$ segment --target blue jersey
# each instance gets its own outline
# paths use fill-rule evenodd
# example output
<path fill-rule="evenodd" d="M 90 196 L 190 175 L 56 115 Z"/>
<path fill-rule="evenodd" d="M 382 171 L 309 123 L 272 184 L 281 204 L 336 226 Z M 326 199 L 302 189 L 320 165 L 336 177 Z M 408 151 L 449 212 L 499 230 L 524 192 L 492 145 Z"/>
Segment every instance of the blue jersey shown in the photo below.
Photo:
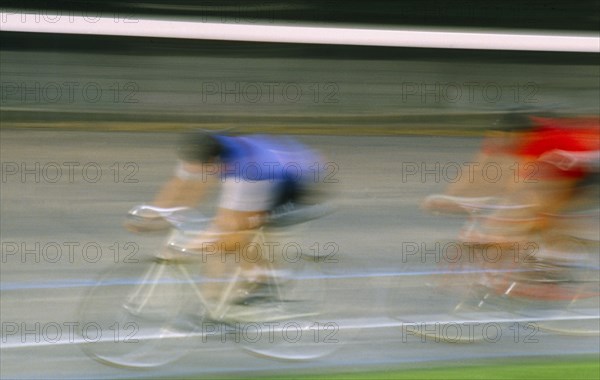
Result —
<path fill-rule="evenodd" d="M 225 178 L 233 178 L 245 181 L 266 181 L 281 182 L 290 185 L 294 184 L 298 185 L 321 178 L 319 173 L 323 166 L 319 155 L 307 147 L 289 138 L 276 138 L 264 135 L 230 136 L 215 135 L 222 148 L 220 158 L 223 166 L 220 174 Z"/>

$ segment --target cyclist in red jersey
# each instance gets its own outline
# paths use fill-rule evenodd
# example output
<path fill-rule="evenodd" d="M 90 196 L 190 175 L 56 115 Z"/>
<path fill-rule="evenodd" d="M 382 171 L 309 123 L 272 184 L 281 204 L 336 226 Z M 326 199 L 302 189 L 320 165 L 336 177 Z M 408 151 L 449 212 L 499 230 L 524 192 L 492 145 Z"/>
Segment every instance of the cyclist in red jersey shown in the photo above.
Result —
<path fill-rule="evenodd" d="M 475 170 L 472 177 L 465 176 L 448 187 L 444 195 L 429 196 L 423 203 L 423 207 L 429 211 L 451 213 L 464 213 L 469 207 L 475 209 L 478 204 L 496 203 L 497 208 L 486 216 L 476 229 L 471 228 L 460 237 L 470 242 L 498 243 L 520 241 L 527 238 L 532 233 L 546 228 L 549 221 L 543 214 L 556 214 L 573 207 L 574 203 L 589 203 L 589 197 L 582 197 L 582 184 L 589 185 L 598 171 L 600 148 L 600 124 L 597 117 L 579 117 L 567 118 L 534 117 L 521 114 L 510 114 L 501 120 L 499 129 L 495 129 L 488 133 L 480 151 L 473 161 L 481 167 L 491 163 L 497 167 L 501 175 L 492 182 L 486 179 L 481 171 Z M 592 184 L 592 188 L 597 189 L 597 184 Z"/>
<path fill-rule="evenodd" d="M 532 233 L 549 227 L 553 219 L 547 216 L 567 212 L 576 203 L 583 203 L 591 201 L 581 197 L 581 186 L 593 173 L 594 162 L 598 162 L 598 155 L 600 151 L 600 125 L 597 118 L 532 118 L 535 127 L 520 136 L 520 140 L 514 151 L 517 171 L 515 177 L 507 185 L 506 190 L 505 203 L 511 205 L 522 205 L 527 207 L 504 208 L 492 213 L 483 225 L 480 232 L 488 236 L 480 236 L 484 241 L 511 242 L 526 238 Z M 469 240 L 478 239 L 477 236 L 469 236 Z"/>

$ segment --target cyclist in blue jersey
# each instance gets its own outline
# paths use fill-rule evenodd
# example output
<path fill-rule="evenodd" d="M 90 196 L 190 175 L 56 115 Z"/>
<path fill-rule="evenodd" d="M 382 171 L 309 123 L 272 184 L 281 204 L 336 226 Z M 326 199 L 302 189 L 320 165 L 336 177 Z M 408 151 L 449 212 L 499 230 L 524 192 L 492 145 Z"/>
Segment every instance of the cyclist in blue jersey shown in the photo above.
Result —
<path fill-rule="evenodd" d="M 179 159 L 173 176 L 163 187 L 153 202 L 154 206 L 165 208 L 185 206 L 194 207 L 204 199 L 210 186 L 221 183 L 220 199 L 211 231 L 218 233 L 206 234 L 189 242 L 186 251 L 221 254 L 235 253 L 241 256 L 240 265 L 248 272 L 261 266 L 261 261 L 256 259 L 255 253 L 247 249 L 254 236 L 252 232 L 263 226 L 276 224 L 283 225 L 310 220 L 325 214 L 328 209 L 324 204 L 326 191 L 321 171 L 325 168 L 322 157 L 312 149 L 290 138 L 259 135 L 231 136 L 203 131 L 196 131 L 185 135 L 178 148 Z M 168 227 L 168 223 L 156 224 L 156 218 L 149 218 L 148 223 L 140 219 L 126 223 L 126 228 L 138 232 Z M 257 275 L 253 280 L 259 284 L 269 281 Z M 252 256 L 251 260 L 244 258 L 243 253 Z"/>
<path fill-rule="evenodd" d="M 199 131 L 185 136 L 178 149 L 179 162 L 173 178 L 165 186 L 155 199 L 155 205 L 161 207 L 188 206 L 193 207 L 204 197 L 207 187 L 216 182 L 222 182 L 221 197 L 215 221 L 216 226 L 224 230 L 244 230 L 256 228 L 269 221 L 270 216 L 285 209 L 291 210 L 302 206 L 318 204 L 322 199 L 323 191 L 320 181 L 323 165 L 322 158 L 314 151 L 290 138 L 282 137 L 278 138 L 262 135 L 230 136 Z"/>

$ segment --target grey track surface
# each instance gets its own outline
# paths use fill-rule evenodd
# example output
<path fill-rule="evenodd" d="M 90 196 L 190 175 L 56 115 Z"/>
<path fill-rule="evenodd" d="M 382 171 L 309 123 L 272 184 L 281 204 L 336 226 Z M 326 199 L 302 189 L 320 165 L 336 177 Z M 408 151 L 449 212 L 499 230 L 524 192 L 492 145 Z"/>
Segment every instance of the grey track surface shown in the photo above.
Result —
<path fill-rule="evenodd" d="M 199 342 L 178 362 L 148 371 L 119 369 L 97 363 L 86 356 L 77 342 L 65 342 L 67 330 L 63 331 L 63 344 L 48 342 L 51 332 L 10 335 L 2 329 L 1 378 L 115 378 L 238 375 L 268 374 L 428 365 L 441 360 L 468 363 L 476 359 L 599 353 L 598 337 L 575 337 L 536 331 L 532 342 L 514 338 L 510 323 L 501 329 L 502 338 L 493 343 L 451 344 L 407 336 L 399 321 L 405 316 L 408 321 L 437 321 L 448 319 L 449 300 L 439 297 L 438 291 L 427 286 L 428 275 L 405 276 L 430 269 L 426 266 L 409 266 L 402 256 L 402 242 L 433 245 L 435 241 L 454 238 L 462 220 L 438 218 L 424 214 L 418 208 L 419 201 L 428 194 L 441 191 L 447 183 L 445 178 L 412 176 L 403 179 L 403 163 L 423 163 L 432 167 L 437 163 L 466 162 L 478 148 L 479 140 L 474 138 L 406 137 L 358 137 L 304 136 L 299 139 L 324 152 L 339 169 L 334 175 L 340 208 L 338 212 L 314 223 L 299 239 L 306 244 L 333 242 L 339 246 L 338 262 L 329 264 L 328 273 L 342 276 L 334 282 L 336 292 L 329 301 L 334 313 L 331 321 L 343 326 L 350 323 L 364 327 L 352 340 L 340 339 L 340 350 L 323 358 L 304 362 L 280 361 L 250 355 L 234 343 L 217 341 Z M 0 147 L 3 170 L 1 201 L 2 249 L 1 282 L 2 287 L 1 322 L 30 328 L 77 321 L 76 309 L 86 288 L 73 283 L 88 283 L 113 264 L 114 254 L 110 245 L 132 242 L 141 247 L 136 257 L 148 256 L 162 239 L 132 235 L 121 229 L 122 216 L 132 205 L 149 201 L 173 168 L 175 134 L 2 130 Z M 8 175 L 6 163 L 24 164 L 31 169 L 39 162 L 38 175 Z M 81 246 L 93 242 L 101 247 L 103 256 L 96 262 L 83 259 Z M 27 244 L 28 250 L 40 243 L 39 255 L 22 251 L 9 255 L 6 243 Z M 103 170 L 96 183 L 84 178 L 81 168 L 90 163 Z M 64 245 L 59 259 L 41 248 L 50 243 Z M 77 242 L 73 261 L 69 257 L 65 242 Z M 131 169 L 125 163 L 133 163 L 135 184 L 124 179 Z M 78 163 L 74 168 L 72 180 L 65 162 Z M 54 182 L 56 171 L 55 163 L 62 168 L 63 176 Z M 115 162 L 121 169 L 115 180 Z M 97 176 L 90 165 L 88 177 Z"/>

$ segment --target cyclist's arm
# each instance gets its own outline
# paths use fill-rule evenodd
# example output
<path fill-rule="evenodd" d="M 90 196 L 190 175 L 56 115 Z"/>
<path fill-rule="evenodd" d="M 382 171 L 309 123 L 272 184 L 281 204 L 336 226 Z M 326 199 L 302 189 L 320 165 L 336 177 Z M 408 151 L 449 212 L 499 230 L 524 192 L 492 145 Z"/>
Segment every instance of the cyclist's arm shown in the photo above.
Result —
<path fill-rule="evenodd" d="M 199 201 L 201 201 L 214 181 L 214 172 L 208 175 L 202 171 L 206 169 L 205 165 L 191 164 L 180 162 L 174 175 L 162 188 L 153 201 L 153 205 L 166 208 L 182 206 L 195 207 Z"/>
<path fill-rule="evenodd" d="M 574 152 L 556 149 L 541 155 L 540 161 L 548 162 L 563 170 L 568 170 L 574 168 L 581 167 L 590 170 L 596 170 L 600 169 L 600 151 L 584 151 Z"/>

